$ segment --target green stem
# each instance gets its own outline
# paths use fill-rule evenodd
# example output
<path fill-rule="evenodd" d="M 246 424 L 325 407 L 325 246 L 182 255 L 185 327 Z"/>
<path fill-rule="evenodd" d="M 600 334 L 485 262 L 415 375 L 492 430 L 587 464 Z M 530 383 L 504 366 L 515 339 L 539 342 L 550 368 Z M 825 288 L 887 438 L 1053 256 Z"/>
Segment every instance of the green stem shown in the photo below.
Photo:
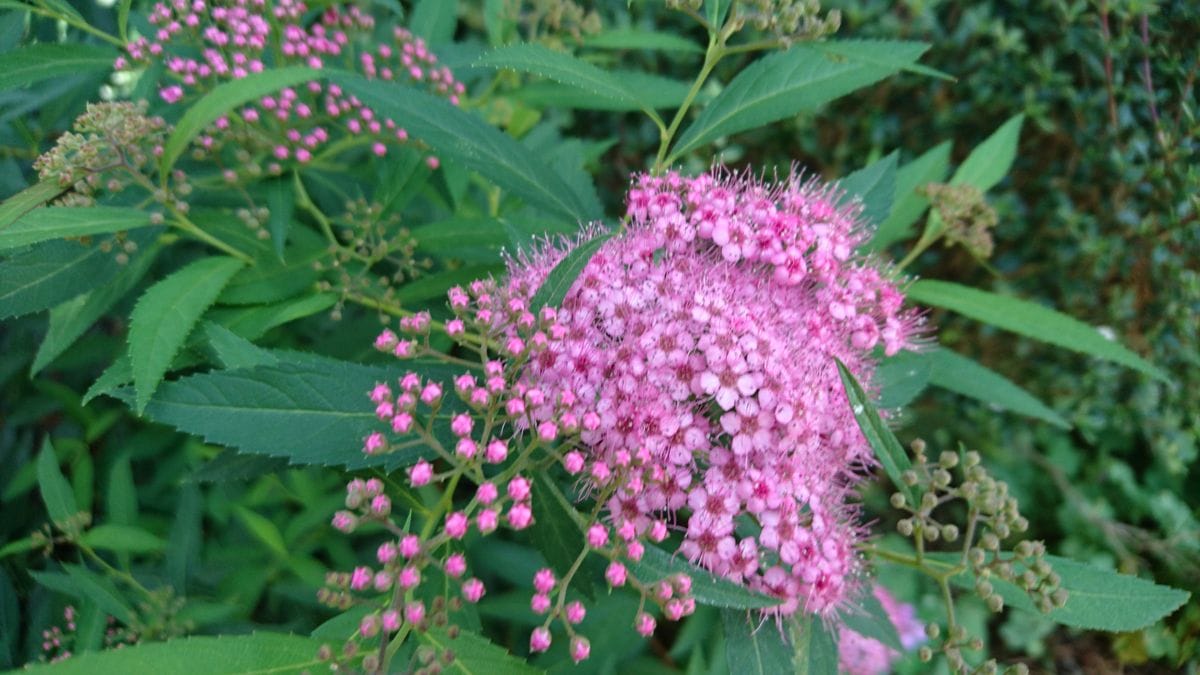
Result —
<path fill-rule="evenodd" d="M 61 14 L 48 7 L 34 6 L 27 6 L 30 12 L 50 18 L 62 21 L 70 26 L 95 36 L 120 48 L 125 46 L 125 42 L 118 38 L 94 27 L 87 23 L 74 18 L 68 15 Z"/>
<path fill-rule="evenodd" d="M 254 259 L 248 255 L 220 239 L 206 232 L 191 221 L 181 212 L 172 207 L 168 207 L 175 219 L 172 224 L 177 228 L 202 241 L 250 265 L 254 265 Z"/>
<path fill-rule="evenodd" d="M 652 174 L 661 174 L 670 160 L 675 159 L 673 154 L 669 159 L 667 153 L 676 134 L 685 117 L 688 110 L 701 90 L 712 71 L 725 54 L 722 35 L 710 31 L 710 38 L 703 65 L 697 77 L 673 118 L 670 125 L 664 130 L 660 129 L 660 145 L 652 170 Z"/>

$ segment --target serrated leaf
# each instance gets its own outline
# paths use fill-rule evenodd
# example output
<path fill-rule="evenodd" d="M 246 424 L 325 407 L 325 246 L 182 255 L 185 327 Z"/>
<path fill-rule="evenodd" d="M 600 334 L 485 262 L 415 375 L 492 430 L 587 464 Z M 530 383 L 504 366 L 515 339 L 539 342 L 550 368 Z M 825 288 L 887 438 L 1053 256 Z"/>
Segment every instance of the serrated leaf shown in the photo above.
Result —
<path fill-rule="evenodd" d="M 802 618 L 796 619 L 792 625 L 791 633 L 794 644 L 794 672 L 798 675 L 837 675 L 839 671 L 839 655 L 836 637 L 826 626 L 821 619 L 811 614 L 805 614 Z"/>
<path fill-rule="evenodd" d="M 417 634 L 421 642 L 434 648 L 440 652 L 451 650 L 455 658 L 442 672 L 456 672 L 465 675 L 536 675 L 546 672 L 514 656 L 506 650 L 481 636 L 466 630 L 460 630 L 455 638 L 451 638 L 444 628 L 434 626 Z"/>
<path fill-rule="evenodd" d="M 894 65 L 889 55 L 875 50 L 863 50 L 854 40 L 834 40 L 813 42 L 812 46 L 834 56 L 856 60 L 876 66 L 889 68 Z M 950 81 L 955 79 L 951 75 L 918 63 L 907 63 L 900 67 L 903 71 Z M 869 44 L 876 44 L 878 41 L 865 41 Z"/>
<path fill-rule="evenodd" d="M 16 254 L 0 262 L 0 319 L 45 310 L 109 282 L 123 267 L 115 261 L 112 251 L 104 252 L 99 245 L 86 246 L 72 241 L 51 241 L 36 245 L 30 249 Z M 128 238 L 143 250 L 157 233 L 159 228 L 143 228 L 132 233 Z"/>
<path fill-rule="evenodd" d="M 82 542 L 90 547 L 100 549 L 117 552 L 136 553 L 151 553 L 165 550 L 167 544 L 164 540 L 152 534 L 141 528 L 129 525 L 106 523 L 94 527 L 86 531 L 82 537 Z"/>
<path fill-rule="evenodd" d="M 500 47 L 484 54 L 477 63 L 480 65 L 537 75 L 598 95 L 606 99 L 636 107 L 647 108 L 618 79 L 596 66 L 566 53 L 554 51 L 538 44 L 524 43 Z"/>
<path fill-rule="evenodd" d="M 167 174 L 195 137 L 220 117 L 245 104 L 282 89 L 316 79 L 320 75 L 319 71 L 306 67 L 290 66 L 251 74 L 244 78 L 223 83 L 215 87 L 189 106 L 165 143 L 160 163 L 160 173 Z"/>
<path fill-rule="evenodd" d="M 58 459 L 50 440 L 46 437 L 39 452 L 37 463 L 37 477 L 40 494 L 52 521 L 56 523 L 66 522 L 79 511 L 72 488 L 60 470 Z"/>
<path fill-rule="evenodd" d="M 323 642 L 314 638 L 270 633 L 255 633 L 248 635 L 180 638 L 158 643 L 148 642 L 122 648 L 77 655 L 60 663 L 31 667 L 30 672 L 47 672 L 56 675 L 125 675 L 144 672 L 177 673 L 201 672 L 211 675 L 280 675 L 318 670 L 324 663 L 316 657 Z"/>
<path fill-rule="evenodd" d="M 911 467 L 911 461 L 895 436 L 882 420 L 877 411 L 862 388 L 853 375 L 840 360 L 835 359 L 848 401 L 859 427 L 878 460 L 892 482 L 905 497 L 910 505 L 918 504 L 912 488 L 905 484 L 901 477 L 903 472 Z"/>
<path fill-rule="evenodd" d="M 73 43 L 47 43 L 28 46 L 0 55 L 0 92 L 51 79 L 89 72 L 103 72 L 111 70 L 116 53 L 113 47 Z"/>
<path fill-rule="evenodd" d="M 461 109 L 438 97 L 411 88 L 380 80 L 369 80 L 350 73 L 338 72 L 329 74 L 330 79 L 382 116 L 402 121 L 410 134 L 428 144 L 435 152 L 476 172 L 529 203 L 578 222 L 588 222 L 599 218 L 603 212 L 594 190 L 578 193 L 554 171 L 515 140 L 487 124 L 477 116 Z"/>
<path fill-rule="evenodd" d="M 778 599 L 762 594 L 696 566 L 681 556 L 671 554 L 653 545 L 647 544 L 641 561 L 628 562 L 628 567 L 639 580 L 647 583 L 663 579 L 675 574 L 687 574 L 692 580 L 692 593 L 699 604 L 736 610 L 757 609 L 772 607 L 780 603 Z"/>
<path fill-rule="evenodd" d="M 130 230 L 150 225 L 149 213 L 138 209 L 122 207 L 91 206 L 87 207 L 47 207 L 33 209 L 4 229 L 0 229 L 0 251 L 21 247 L 45 241 L 70 237 L 79 237 Z"/>
<path fill-rule="evenodd" d="M 920 187 L 933 182 L 940 182 L 946 179 L 949 169 L 951 142 L 944 142 L 903 166 L 897 171 L 895 185 L 896 189 L 894 202 L 890 215 L 879 225 L 867 247 L 873 251 L 879 251 L 908 236 L 912 226 L 929 205 L 928 200 L 917 192 Z"/>
<path fill-rule="evenodd" d="M 701 46 L 687 39 L 672 33 L 626 27 L 605 30 L 597 34 L 586 36 L 583 41 L 584 47 L 599 49 L 671 51 L 701 54 L 705 51 Z"/>
<path fill-rule="evenodd" d="M 952 184 L 973 186 L 984 192 L 998 183 L 1008 172 L 1016 156 L 1018 142 L 1024 115 L 1018 114 L 1008 120 L 990 136 L 973 149 L 956 171 L 951 180 Z"/>
<path fill-rule="evenodd" d="M 513 93 L 514 97 L 528 105 L 540 108 L 553 107 L 593 110 L 624 111 L 671 108 L 679 106 L 686 98 L 690 87 L 688 83 L 652 74 L 635 71 L 614 70 L 612 74 L 637 98 L 634 102 L 614 99 L 566 85 L 551 81 L 527 83 Z"/>
<path fill-rule="evenodd" d="M 152 286 L 140 298 L 131 315 L 129 338 L 129 350 L 133 378 L 137 394 L 135 410 L 141 414 L 191 330 L 202 314 L 215 300 L 224 286 L 243 265 L 239 260 L 226 257 L 211 257 L 193 262 Z"/>
<path fill-rule="evenodd" d="M 605 232 L 579 245 L 562 259 L 550 272 L 531 300 L 531 311 L 536 314 L 545 306 L 557 307 L 562 303 L 575 281 L 591 259 L 604 244 L 613 236 L 613 232 Z"/>
<path fill-rule="evenodd" d="M 898 152 L 894 152 L 868 166 L 853 172 L 838 182 L 838 187 L 844 191 L 842 203 L 846 203 L 856 198 L 862 201 L 861 217 L 873 225 L 877 225 L 885 219 L 891 211 L 896 189 L 896 168 Z"/>
<path fill-rule="evenodd" d="M 793 672 L 795 650 L 785 639 L 779 627 L 773 619 L 760 617 L 754 613 L 733 609 L 726 609 L 721 612 L 723 633 L 725 638 L 726 659 L 730 672 L 739 675 L 776 675 Z"/>
<path fill-rule="evenodd" d="M 990 325 L 1038 340 L 1102 359 L 1109 360 L 1139 371 L 1165 382 L 1171 381 L 1167 374 L 1114 340 L 1109 340 L 1096 329 L 1075 319 L 1035 303 L 943 281 L 918 280 L 905 291 L 909 299 L 918 303 L 944 308 Z"/>
<path fill-rule="evenodd" d="M 258 346 L 220 325 L 207 320 L 201 325 L 206 340 L 224 369 L 229 370 L 265 365 L 269 366 L 278 365 L 279 359 L 268 350 Z"/>
<path fill-rule="evenodd" d="M 667 161 L 672 161 L 683 154 L 724 136 L 760 126 L 811 110 L 863 86 L 873 83 L 914 63 L 927 48 L 927 44 L 910 42 L 842 41 L 837 46 L 845 49 L 845 54 L 831 55 L 827 46 L 795 45 L 788 50 L 763 57 L 746 68 L 715 98 L 706 106 L 677 141 Z"/>
<path fill-rule="evenodd" d="M 882 604 L 871 589 L 865 589 L 861 596 L 848 607 L 839 610 L 838 615 L 844 629 L 848 629 L 863 636 L 877 641 L 900 653 L 905 651 L 895 626 Z"/>
<path fill-rule="evenodd" d="M 133 258 L 116 276 L 113 280 L 51 309 L 49 313 L 49 321 L 46 335 L 39 347 L 30 370 L 31 375 L 38 373 L 78 340 L 80 336 L 137 285 L 149 269 L 159 251 L 159 247 L 152 247 Z"/>
<path fill-rule="evenodd" d="M 9 197 L 0 204 L 0 232 L 32 210 L 55 198 L 65 190 L 54 179 L 48 179 L 35 184 Z"/>
<path fill-rule="evenodd" d="M 431 450 L 418 445 L 388 455 L 371 457 L 362 453 L 362 438 L 381 428 L 366 393 L 378 382 L 393 381 L 408 369 L 446 381 L 457 372 L 444 366 L 411 362 L 402 369 L 370 367 L 313 356 L 305 360 L 283 360 L 277 365 L 191 375 L 163 384 L 144 410 L 147 418 L 205 438 L 208 442 L 235 448 L 241 452 L 285 458 L 296 464 L 343 465 L 353 468 L 368 466 L 392 466 L 410 463 Z"/>
<path fill-rule="evenodd" d="M 213 322 L 221 325 L 243 338 L 251 340 L 257 339 L 273 328 L 319 313 L 333 306 L 337 301 L 337 296 L 331 293 L 325 293 L 300 297 L 273 304 L 228 308 L 213 308 L 207 315 Z"/>
<path fill-rule="evenodd" d="M 1071 429 L 1070 423 L 1027 391 L 999 374 L 971 359 L 946 349 L 939 349 L 927 355 L 931 366 L 930 383 L 941 388 L 1023 415 L 1039 419 L 1065 429 Z"/>

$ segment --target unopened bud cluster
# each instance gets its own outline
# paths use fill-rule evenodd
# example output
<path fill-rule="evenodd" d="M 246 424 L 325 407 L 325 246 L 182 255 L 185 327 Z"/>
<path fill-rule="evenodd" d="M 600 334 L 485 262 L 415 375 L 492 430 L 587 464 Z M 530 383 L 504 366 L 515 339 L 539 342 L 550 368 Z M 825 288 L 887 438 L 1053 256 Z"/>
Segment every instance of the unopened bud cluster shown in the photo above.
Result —
<path fill-rule="evenodd" d="M 998 222 L 998 214 L 986 201 L 982 192 L 976 186 L 930 183 L 920 191 L 929 199 L 944 224 L 944 234 L 947 246 L 959 244 L 975 257 L 985 259 L 990 257 L 994 249 L 994 243 L 991 232 Z"/>
<path fill-rule="evenodd" d="M 831 10 L 822 16 L 819 0 L 749 0 L 738 5 L 736 19 L 759 31 L 771 34 L 777 38 L 785 45 L 801 41 L 818 40 L 836 32 L 840 26 L 842 16 L 838 10 Z"/>

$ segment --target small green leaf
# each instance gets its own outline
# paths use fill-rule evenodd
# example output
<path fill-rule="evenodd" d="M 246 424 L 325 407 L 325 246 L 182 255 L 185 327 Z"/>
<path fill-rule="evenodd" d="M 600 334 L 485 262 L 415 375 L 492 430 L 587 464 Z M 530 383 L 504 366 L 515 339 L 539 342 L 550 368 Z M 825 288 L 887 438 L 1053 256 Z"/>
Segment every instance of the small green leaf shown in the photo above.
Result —
<path fill-rule="evenodd" d="M 744 610 L 726 609 L 721 612 L 726 651 L 726 659 L 730 672 L 739 675 L 776 675 L 793 672 L 795 651 L 786 639 L 775 621 Z"/>
<path fill-rule="evenodd" d="M 118 649 L 81 654 L 56 664 L 33 666 L 29 672 L 59 675 L 127 675 L 131 673 L 205 673 L 209 675 L 282 675 L 316 671 L 326 664 L 316 657 L 323 642 L 313 638 L 271 633 L 254 633 L 247 635 L 178 638 L 164 642 L 147 642 Z"/>
<path fill-rule="evenodd" d="M 236 506 L 234 512 L 238 518 L 249 531 L 281 560 L 286 560 L 288 556 L 288 550 L 281 532 L 275 524 L 260 514 L 240 506 Z"/>
<path fill-rule="evenodd" d="M 249 102 L 282 89 L 316 79 L 320 75 L 319 71 L 305 67 L 290 66 L 251 74 L 244 78 L 223 83 L 215 87 L 188 108 L 165 143 L 163 154 L 160 161 L 161 173 L 168 173 L 193 139 L 220 117 Z"/>
<path fill-rule="evenodd" d="M 1099 358 L 1109 360 L 1142 372 L 1164 382 L 1170 382 L 1169 375 L 1115 341 L 1107 338 L 1094 328 L 1075 319 L 1035 303 L 943 281 L 919 280 L 907 288 L 907 296 L 915 302 L 944 308 L 985 323 L 1038 340 Z"/>
<path fill-rule="evenodd" d="M 202 496 L 197 486 L 193 484 L 184 484 L 178 490 L 179 498 L 175 508 L 175 517 L 170 530 L 168 540 L 169 545 L 166 556 L 166 576 L 178 595 L 186 595 L 187 580 L 195 571 L 199 558 L 202 536 L 201 528 L 203 515 L 202 511 L 203 505 Z"/>
<path fill-rule="evenodd" d="M 794 672 L 798 675 L 837 675 L 839 671 L 838 646 L 835 634 L 829 630 L 820 618 L 806 613 L 802 618 L 795 620 L 791 627 L 791 634 L 795 644 L 794 661 Z"/>
<path fill-rule="evenodd" d="M 530 529 L 530 535 L 538 551 L 542 553 L 550 565 L 560 576 L 568 573 L 585 547 L 582 517 L 554 482 L 543 471 L 534 474 L 533 489 L 537 496 L 532 503 L 534 522 Z M 589 597 L 594 597 L 594 589 L 585 574 L 576 579 L 581 583 L 579 590 Z"/>
<path fill-rule="evenodd" d="M 644 556 L 640 561 L 628 563 L 629 568 L 638 579 L 647 583 L 667 578 L 676 574 L 686 574 L 692 579 L 692 593 L 699 604 L 736 610 L 757 609 L 772 607 L 779 604 L 778 599 L 762 594 L 724 578 L 719 577 L 693 564 L 678 554 L 671 554 L 653 545 L 646 545 Z"/>
<path fill-rule="evenodd" d="M 117 552 L 136 553 L 140 554 L 164 551 L 167 545 L 165 541 L 141 528 L 129 525 L 124 525 L 105 523 L 92 528 L 85 532 L 82 538 L 83 543 L 94 548 Z"/>
<path fill-rule="evenodd" d="M 644 72 L 624 70 L 615 70 L 611 73 L 634 96 L 634 100 L 612 98 L 552 81 L 530 82 L 513 92 L 513 97 L 531 106 L 539 108 L 554 107 L 591 110 L 624 111 L 671 108 L 678 107 L 686 98 L 690 88 L 688 83 Z"/>
<path fill-rule="evenodd" d="M 585 47 L 597 49 L 670 51 L 703 54 L 705 49 L 692 41 L 672 33 L 626 27 L 605 30 L 597 34 L 585 37 L 583 43 Z"/>
<path fill-rule="evenodd" d="M 841 361 L 835 359 L 849 404 L 862 432 L 891 481 L 906 498 L 911 506 L 919 503 L 913 491 L 902 479 L 902 473 L 911 467 L 911 461 L 891 430 L 885 424 L 861 387 L 852 374 Z"/>
<path fill-rule="evenodd" d="M 434 648 L 439 652 L 452 651 L 455 659 L 441 671 L 459 673 L 463 675 L 536 675 L 546 673 L 541 669 L 537 668 L 514 656 L 506 650 L 481 636 L 466 630 L 459 630 L 456 637 L 451 638 L 444 628 L 434 626 L 417 633 L 421 642 Z"/>
<path fill-rule="evenodd" d="M 944 142 L 903 166 L 897 171 L 895 183 L 895 199 L 890 215 L 879 225 L 867 247 L 873 251 L 880 251 L 911 234 L 911 227 L 929 205 L 928 200 L 916 191 L 927 183 L 944 181 L 948 173 L 951 146 L 951 142 Z"/>
<path fill-rule="evenodd" d="M 40 493 L 52 521 L 56 523 L 63 523 L 71 519 L 79 510 L 70 484 L 61 472 L 57 456 L 49 438 L 46 438 L 39 453 L 37 464 L 37 476 Z"/>
<path fill-rule="evenodd" d="M 38 583 L 52 590 L 83 599 L 89 599 L 97 603 L 109 614 L 126 624 L 132 623 L 136 615 L 134 611 L 126 602 L 110 579 L 79 565 L 63 565 L 66 574 L 50 572 L 30 573 Z"/>
<path fill-rule="evenodd" d="M 294 218 L 296 195 L 293 181 L 283 178 L 277 178 L 267 182 L 265 188 L 267 195 L 267 206 L 269 213 L 267 226 L 278 258 L 282 261 L 284 257 L 284 250 L 292 222 Z"/>
<path fill-rule="evenodd" d="M 186 480 L 192 483 L 226 483 L 250 481 L 264 476 L 288 469 L 288 462 L 280 458 L 243 454 L 233 450 L 226 450 L 192 472 Z"/>
<path fill-rule="evenodd" d="M 575 281 L 591 259 L 606 242 L 612 237 L 614 233 L 608 232 L 599 235 L 579 245 L 562 259 L 550 272 L 531 300 L 531 311 L 536 314 L 545 306 L 557 307 L 561 304 Z"/>
<path fill-rule="evenodd" d="M 66 189 L 59 186 L 56 180 L 47 179 L 33 185 L 16 194 L 9 197 L 0 204 L 0 234 L 4 231 L 7 227 L 31 211 L 54 199 Z"/>
<path fill-rule="evenodd" d="M 818 46 L 803 44 L 759 59 L 746 68 L 712 101 L 707 105 L 677 141 L 669 156 L 669 161 L 724 136 L 754 128 L 814 109 L 859 88 L 873 83 L 914 63 L 929 48 L 925 43 L 868 41 L 836 42 L 840 53 L 835 56 L 829 53 L 831 43 Z"/>
<path fill-rule="evenodd" d="M 1018 114 L 1007 121 L 995 132 L 975 148 L 958 168 L 951 180 L 952 184 L 973 186 L 984 192 L 997 184 L 1008 172 L 1015 158 L 1024 114 Z"/>
<path fill-rule="evenodd" d="M 137 393 L 136 411 L 141 414 L 194 325 L 207 308 L 211 305 L 225 285 L 243 265 L 239 260 L 225 257 L 203 258 L 177 271 L 148 289 L 139 300 L 131 315 L 129 342 L 132 373 Z"/>
<path fill-rule="evenodd" d="M 495 68 L 506 69 L 537 75 L 598 95 L 603 98 L 639 107 L 646 107 L 615 77 L 594 65 L 566 53 L 554 51 L 538 44 L 522 43 L 497 48 L 483 55 L 476 64 Z"/>
<path fill-rule="evenodd" d="M 224 369 L 229 370 L 265 365 L 270 366 L 278 364 L 279 359 L 268 350 L 264 349 L 241 337 L 221 325 L 206 320 L 202 325 L 202 330 L 210 346 Z"/>
<path fill-rule="evenodd" d="M 47 43 L 25 46 L 0 56 L 0 92 L 51 79 L 91 72 L 106 72 L 111 70 L 116 53 L 112 47 L 72 43 Z"/>
<path fill-rule="evenodd" d="M 209 319 L 248 340 L 258 339 L 273 328 L 319 313 L 333 306 L 337 301 L 337 297 L 332 292 L 312 295 L 307 295 L 272 304 L 243 307 L 225 307 L 212 309 L 207 315 Z"/>
<path fill-rule="evenodd" d="M 891 211 L 896 189 L 896 168 L 898 152 L 894 152 L 868 166 L 850 174 L 838 182 L 838 187 L 845 192 L 841 203 L 846 203 L 858 198 L 862 204 L 862 218 L 874 225 L 881 223 Z"/>
<path fill-rule="evenodd" d="M 31 210 L 8 227 L 0 230 L 0 251 L 21 247 L 49 240 L 111 233 L 139 228 L 150 225 L 149 213 L 138 209 L 122 207 L 94 206 L 90 207 L 45 207 Z"/>
<path fill-rule="evenodd" d="M 927 355 L 932 367 L 929 382 L 935 386 L 1009 410 L 1015 413 L 1039 419 L 1064 429 L 1071 429 L 1070 423 L 1027 391 L 1004 377 L 973 360 L 946 349 L 939 349 Z"/>

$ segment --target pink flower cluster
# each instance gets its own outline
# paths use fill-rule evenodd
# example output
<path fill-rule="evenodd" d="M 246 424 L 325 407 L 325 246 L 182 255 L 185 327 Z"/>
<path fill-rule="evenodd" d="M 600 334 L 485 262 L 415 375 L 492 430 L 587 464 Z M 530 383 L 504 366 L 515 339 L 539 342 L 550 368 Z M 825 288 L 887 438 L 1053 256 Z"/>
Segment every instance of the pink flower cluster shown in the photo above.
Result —
<path fill-rule="evenodd" d="M 850 501 L 856 481 L 874 459 L 846 401 L 834 359 L 839 358 L 860 380 L 870 383 L 876 346 L 890 355 L 910 344 L 918 328 L 917 316 L 903 310 L 903 296 L 882 270 L 853 254 L 865 235 L 852 207 L 838 207 L 835 190 L 794 176 L 777 186 L 715 172 L 689 179 L 675 174 L 639 177 L 629 195 L 627 229 L 599 248 L 557 309 L 542 311 L 553 323 L 546 346 L 530 360 L 521 383 L 541 392 L 547 404 L 530 409 L 531 425 L 580 420 L 585 482 L 606 499 L 610 526 L 633 539 L 657 532 L 665 519 L 686 531 L 680 552 L 699 565 L 781 600 L 777 613 L 829 612 L 845 599 L 858 568 L 854 546 L 860 535 Z M 527 301 L 567 251 L 549 248 L 510 265 L 510 280 L 496 304 Z M 497 321 L 501 339 L 518 340 L 523 328 Z"/>
<path fill-rule="evenodd" d="M 882 675 L 891 672 L 893 664 L 901 656 L 898 652 L 875 639 L 866 637 L 843 626 L 839 634 L 838 644 L 839 658 L 839 671 L 851 675 Z M 896 631 L 904 650 L 912 650 L 925 640 L 924 628 L 912 605 L 899 603 L 883 586 L 876 585 L 873 590 L 874 596 L 880 603 Z"/>
<path fill-rule="evenodd" d="M 456 103 L 465 89 L 446 66 L 442 66 L 420 38 L 397 26 L 392 32 L 393 44 L 376 44 L 372 36 L 376 21 L 356 6 L 329 6 L 311 26 L 304 18 L 308 8 L 302 0 L 229 0 L 171 0 L 154 4 L 149 19 L 157 31 L 151 36 L 138 37 L 126 46 L 128 57 L 118 57 L 114 66 L 120 71 L 135 63 L 163 62 L 174 83 L 163 86 L 158 94 L 170 105 L 227 81 L 241 79 L 270 67 L 301 65 L 319 69 L 331 64 L 361 71 L 366 77 L 420 84 Z M 341 130 L 364 138 L 376 155 L 385 155 L 389 145 L 408 141 L 407 131 L 396 120 L 384 119 L 338 86 L 314 80 L 296 88 L 286 88 L 219 120 L 197 141 L 203 149 L 214 149 L 231 128 L 244 127 L 237 147 L 269 154 L 273 161 L 307 162 Z"/>

